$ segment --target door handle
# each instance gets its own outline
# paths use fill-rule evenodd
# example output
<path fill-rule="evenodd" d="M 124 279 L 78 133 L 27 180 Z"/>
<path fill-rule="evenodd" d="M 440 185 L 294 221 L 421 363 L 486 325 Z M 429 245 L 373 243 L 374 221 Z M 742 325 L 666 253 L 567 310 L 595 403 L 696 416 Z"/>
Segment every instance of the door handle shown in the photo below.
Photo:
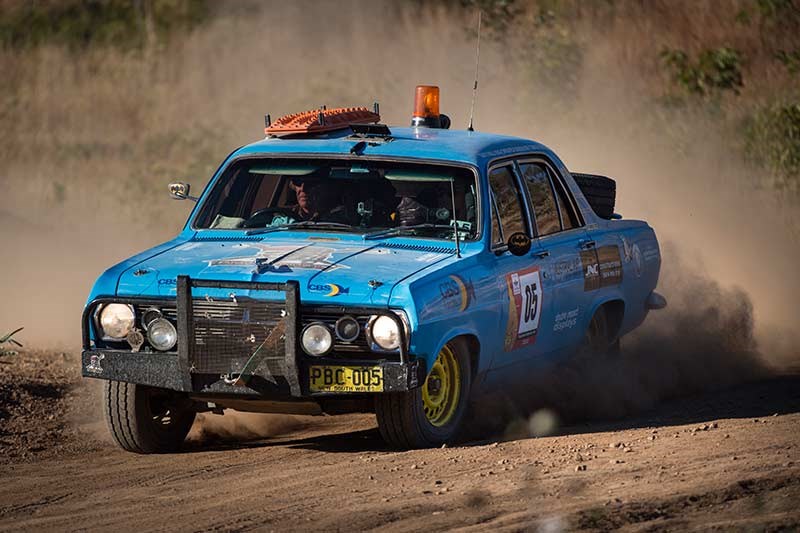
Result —
<path fill-rule="evenodd" d="M 593 240 L 586 240 L 580 242 L 580 248 L 584 250 L 588 250 L 594 248 L 596 244 L 597 243 Z"/>
<path fill-rule="evenodd" d="M 550 254 L 549 250 L 542 250 L 532 254 L 538 258 L 542 259 L 550 256 Z"/>

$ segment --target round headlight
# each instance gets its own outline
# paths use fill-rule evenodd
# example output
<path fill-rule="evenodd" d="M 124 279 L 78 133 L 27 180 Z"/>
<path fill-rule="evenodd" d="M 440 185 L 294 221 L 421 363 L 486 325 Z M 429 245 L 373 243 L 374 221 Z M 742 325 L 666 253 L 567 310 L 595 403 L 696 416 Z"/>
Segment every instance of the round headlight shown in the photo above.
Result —
<path fill-rule="evenodd" d="M 397 321 L 385 315 L 381 315 L 374 319 L 371 324 L 370 335 L 375 344 L 385 350 L 394 350 L 400 347 L 400 336 Z"/>
<path fill-rule="evenodd" d="M 332 334 L 326 325 L 319 323 L 312 323 L 305 327 L 301 336 L 301 343 L 304 350 L 307 354 L 314 356 L 321 356 L 327 353 L 332 348 L 333 342 Z"/>
<path fill-rule="evenodd" d="M 114 339 L 124 339 L 134 326 L 135 320 L 135 315 L 132 307 L 125 304 L 112 303 L 103 307 L 100 313 L 100 326 L 104 335 Z"/>
<path fill-rule="evenodd" d="M 358 322 L 353 316 L 345 315 L 337 320 L 335 327 L 336 336 L 341 340 L 347 342 L 353 342 L 358 338 L 360 331 L 360 326 Z"/>
<path fill-rule="evenodd" d="M 149 343 L 156 349 L 160 351 L 165 351 L 169 350 L 175 346 L 177 342 L 177 332 L 175 326 L 167 319 L 162 317 L 151 320 L 148 325 L 147 336 Z"/>

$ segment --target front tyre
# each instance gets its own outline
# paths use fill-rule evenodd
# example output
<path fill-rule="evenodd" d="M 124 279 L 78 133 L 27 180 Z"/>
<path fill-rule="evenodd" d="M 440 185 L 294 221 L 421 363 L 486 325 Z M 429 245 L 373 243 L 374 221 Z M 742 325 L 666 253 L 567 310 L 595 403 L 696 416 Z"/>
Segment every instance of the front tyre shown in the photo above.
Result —
<path fill-rule="evenodd" d="M 190 429 L 195 417 L 195 412 L 190 401 L 186 396 L 169 390 L 122 382 L 107 381 L 104 388 L 104 415 L 112 437 L 117 444 L 126 451 L 145 454 L 174 452 L 179 449 Z"/>
<path fill-rule="evenodd" d="M 452 440 L 456 434 L 467 410 L 471 381 L 470 359 L 466 343 L 457 339 L 447 343 L 440 352 L 422 386 L 408 392 L 381 394 L 376 396 L 376 412 L 379 430 L 385 441 L 393 447 L 403 449 L 432 447 L 441 445 Z"/>

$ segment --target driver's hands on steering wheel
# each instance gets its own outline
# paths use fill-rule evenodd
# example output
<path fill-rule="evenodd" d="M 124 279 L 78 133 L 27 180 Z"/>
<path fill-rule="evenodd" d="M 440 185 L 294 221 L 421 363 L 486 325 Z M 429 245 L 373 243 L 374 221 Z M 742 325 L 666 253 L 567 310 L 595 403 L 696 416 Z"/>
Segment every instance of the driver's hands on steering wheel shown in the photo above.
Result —
<path fill-rule="evenodd" d="M 285 225 L 293 223 L 297 221 L 294 217 L 288 215 L 282 214 L 275 214 L 271 222 L 264 227 L 271 227 Z"/>
<path fill-rule="evenodd" d="M 241 226 L 245 228 L 264 227 L 268 227 L 286 224 L 296 221 L 294 214 L 291 209 L 279 207 L 268 207 L 254 212 Z"/>

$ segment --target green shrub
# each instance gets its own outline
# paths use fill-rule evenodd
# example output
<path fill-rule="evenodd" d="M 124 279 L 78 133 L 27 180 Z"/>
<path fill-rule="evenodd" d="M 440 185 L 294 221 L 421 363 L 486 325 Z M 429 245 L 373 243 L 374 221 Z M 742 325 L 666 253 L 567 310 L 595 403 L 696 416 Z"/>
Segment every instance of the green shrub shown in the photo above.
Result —
<path fill-rule="evenodd" d="M 756 8 L 761 17 L 767 20 L 773 21 L 787 18 L 796 17 L 798 13 L 798 8 L 795 4 L 795 0 L 757 0 L 756 4 Z"/>
<path fill-rule="evenodd" d="M 765 106 L 757 110 L 745 120 L 743 130 L 745 141 L 745 155 L 753 162 L 768 169 L 772 175 L 774 184 L 778 189 L 788 189 L 796 192 L 800 187 L 800 102 L 785 104 L 774 104 Z"/>
<path fill-rule="evenodd" d="M 781 50 L 775 53 L 775 58 L 784 65 L 788 72 L 793 76 L 800 73 L 800 49 L 796 50 Z"/>
<path fill-rule="evenodd" d="M 524 8 L 519 5 L 516 0 L 460 0 L 459 4 L 464 9 L 471 11 L 473 10 L 482 12 L 482 28 L 497 37 L 502 36 L 515 21 L 516 18 L 524 13 Z"/>
<path fill-rule="evenodd" d="M 685 51 L 674 49 L 666 49 L 662 51 L 661 56 L 663 63 L 669 71 L 672 81 L 688 93 L 701 96 L 706 96 L 728 90 L 739 95 L 739 89 L 744 85 L 741 70 L 743 55 L 737 50 L 726 47 L 719 48 L 704 50 L 694 62 Z"/>
<path fill-rule="evenodd" d="M 8 350 L 1 347 L 5 344 L 10 344 L 17 347 L 22 347 L 22 344 L 15 340 L 13 336 L 24 328 L 21 327 L 13 331 L 0 338 L 0 357 L 4 356 L 15 355 L 18 353 L 14 350 Z"/>
<path fill-rule="evenodd" d="M 193 26 L 205 20 L 209 14 L 208 0 L 145 0 L 141 2 L 132 2 L 125 0 L 63 0 L 59 2 L 24 2 L 17 7 L 0 9 L 0 45 L 6 48 L 23 48 L 48 43 L 79 47 L 95 44 L 112 45 L 125 48 L 142 46 L 145 42 L 149 31 L 156 35 L 164 35 L 174 29 Z"/>

